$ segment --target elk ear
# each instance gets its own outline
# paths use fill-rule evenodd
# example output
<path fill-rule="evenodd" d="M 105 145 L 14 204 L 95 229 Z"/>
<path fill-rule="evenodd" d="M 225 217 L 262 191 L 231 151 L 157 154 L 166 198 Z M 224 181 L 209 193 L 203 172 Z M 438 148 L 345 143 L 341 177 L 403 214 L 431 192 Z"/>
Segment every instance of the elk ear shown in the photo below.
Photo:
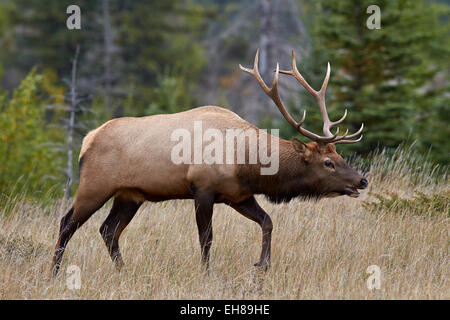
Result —
<path fill-rule="evenodd" d="M 312 153 L 311 147 L 306 144 L 294 137 L 293 137 L 291 141 L 293 145 L 295 151 L 302 155 L 303 157 L 303 159 L 307 164 L 308 162 L 309 164 Z"/>
<path fill-rule="evenodd" d="M 309 150 L 307 145 L 298 139 L 294 137 L 293 137 L 291 141 L 292 141 L 293 146 L 296 152 L 301 153 L 306 154 Z"/>
<path fill-rule="evenodd" d="M 328 143 L 326 146 L 327 150 L 332 153 L 336 152 L 336 146 L 332 143 Z"/>

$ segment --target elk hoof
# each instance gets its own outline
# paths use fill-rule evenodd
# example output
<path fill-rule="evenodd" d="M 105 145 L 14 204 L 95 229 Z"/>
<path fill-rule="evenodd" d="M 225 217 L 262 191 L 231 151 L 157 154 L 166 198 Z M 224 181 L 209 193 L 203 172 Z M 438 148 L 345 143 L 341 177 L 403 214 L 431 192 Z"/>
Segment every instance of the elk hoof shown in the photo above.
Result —
<path fill-rule="evenodd" d="M 254 266 L 260 270 L 265 272 L 268 271 L 270 264 L 271 263 L 266 262 L 262 262 L 260 261 L 254 264 Z"/>

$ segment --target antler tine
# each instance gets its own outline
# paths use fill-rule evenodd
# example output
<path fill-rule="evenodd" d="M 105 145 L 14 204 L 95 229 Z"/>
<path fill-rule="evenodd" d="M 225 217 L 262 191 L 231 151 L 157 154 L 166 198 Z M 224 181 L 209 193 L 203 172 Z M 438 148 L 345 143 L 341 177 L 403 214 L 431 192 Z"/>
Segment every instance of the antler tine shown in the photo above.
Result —
<path fill-rule="evenodd" d="M 327 66 L 327 70 L 326 75 L 323 82 L 321 89 L 317 92 L 318 95 L 324 98 L 325 98 L 325 95 L 329 80 L 331 71 L 330 63 L 328 61 Z M 326 105 L 324 111 L 326 112 Z"/>
<path fill-rule="evenodd" d="M 342 143 L 342 142 L 339 141 L 347 141 L 343 143 L 353 143 L 361 140 L 361 138 L 360 138 L 356 140 L 343 140 L 346 139 L 350 139 L 356 137 L 361 134 L 362 130 L 363 130 L 364 124 L 362 124 L 359 130 L 356 132 L 350 135 L 347 135 L 349 130 L 347 129 L 344 135 L 342 136 L 337 137 L 333 142 L 334 143 Z"/>
<path fill-rule="evenodd" d="M 334 126 L 343 122 L 347 115 L 347 109 L 345 109 L 344 115 L 338 120 L 334 122 L 332 122 L 332 126 Z"/>
<path fill-rule="evenodd" d="M 350 135 L 346 136 L 346 138 L 352 138 L 356 137 L 361 134 L 362 131 L 364 127 L 364 123 L 362 123 L 360 129 L 356 132 Z"/>
<path fill-rule="evenodd" d="M 240 64 L 239 65 L 240 69 L 254 76 L 259 84 L 266 94 L 269 94 L 272 88 L 268 88 L 261 76 L 260 76 L 258 68 L 259 60 L 259 50 L 258 48 L 255 56 L 253 69 L 249 69 L 244 67 Z M 279 77 L 275 76 L 274 81 L 274 83 L 277 78 Z"/>
<path fill-rule="evenodd" d="M 332 136 L 332 134 L 330 130 L 334 123 L 330 121 L 327 110 L 325 101 L 326 91 L 330 77 L 331 69 L 329 61 L 327 64 L 327 72 L 321 88 L 315 97 L 316 97 L 323 120 L 323 133 L 327 136 Z"/>
<path fill-rule="evenodd" d="M 332 142 L 334 143 L 334 142 L 342 140 L 348 137 L 347 136 L 349 130 L 347 129 L 345 133 L 344 134 L 344 135 L 336 137 Z M 336 131 L 339 132 L 339 130 Z"/>
<path fill-rule="evenodd" d="M 298 122 L 298 126 L 300 126 L 304 123 L 306 116 L 306 110 L 303 110 L 303 114 L 302 119 Z"/>
<path fill-rule="evenodd" d="M 350 135 L 347 135 L 348 131 L 348 128 L 347 131 L 344 135 L 339 137 L 333 141 L 333 143 L 338 144 L 350 143 L 354 143 L 359 142 L 362 138 L 362 134 L 359 139 L 353 140 L 344 140 L 346 139 L 350 139 L 356 137 L 361 134 L 362 130 L 363 130 L 364 124 L 362 124 L 359 130 L 356 132 Z"/>
<path fill-rule="evenodd" d="M 341 140 L 334 143 L 336 144 L 347 144 L 356 143 L 362 140 L 363 136 L 362 134 L 360 137 L 361 138 L 359 138 L 355 140 Z"/>
<path fill-rule="evenodd" d="M 295 57 L 295 53 L 292 49 L 292 70 L 288 71 L 284 70 L 280 70 L 280 73 L 285 74 L 291 75 L 292 76 L 300 83 L 314 96 L 317 94 L 317 91 L 312 88 L 303 77 L 300 73 L 297 68 Z"/>

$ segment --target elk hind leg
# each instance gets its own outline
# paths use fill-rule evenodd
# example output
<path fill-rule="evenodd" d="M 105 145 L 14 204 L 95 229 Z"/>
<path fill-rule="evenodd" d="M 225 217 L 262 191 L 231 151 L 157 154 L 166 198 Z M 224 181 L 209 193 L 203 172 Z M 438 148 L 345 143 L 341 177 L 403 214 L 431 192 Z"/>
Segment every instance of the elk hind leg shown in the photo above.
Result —
<path fill-rule="evenodd" d="M 207 270 L 209 268 L 209 264 L 210 250 L 212 242 L 213 237 L 212 226 L 212 220 L 214 201 L 214 194 L 210 192 L 206 192 L 196 191 L 195 196 L 194 194 L 195 206 L 196 219 L 199 235 L 199 239 L 201 248 L 202 260 L 203 265 L 205 265 Z"/>
<path fill-rule="evenodd" d="M 113 262 L 119 271 L 124 265 L 119 246 L 119 238 L 122 232 L 133 218 L 142 203 L 142 202 L 137 203 L 133 201 L 125 201 L 116 197 L 111 210 L 108 216 L 100 228 L 100 232 Z"/>
<path fill-rule="evenodd" d="M 80 228 L 97 210 L 103 206 L 106 201 L 110 198 L 110 195 L 100 194 L 93 196 L 91 192 L 87 193 L 82 185 L 80 185 L 78 193 L 75 200 L 74 206 L 61 219 L 59 235 L 55 248 L 54 254 L 51 267 L 51 274 L 54 278 L 58 274 L 65 249 L 69 241 L 78 228 Z"/>

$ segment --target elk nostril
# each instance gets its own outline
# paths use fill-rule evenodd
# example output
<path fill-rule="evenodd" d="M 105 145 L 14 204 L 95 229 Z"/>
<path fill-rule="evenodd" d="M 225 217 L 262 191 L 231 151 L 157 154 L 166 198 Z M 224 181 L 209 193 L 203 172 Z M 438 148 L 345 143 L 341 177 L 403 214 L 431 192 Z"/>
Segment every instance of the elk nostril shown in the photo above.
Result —
<path fill-rule="evenodd" d="M 362 188 L 366 188 L 368 186 L 368 182 L 367 179 L 363 178 L 362 180 L 361 178 L 360 184 Z"/>

